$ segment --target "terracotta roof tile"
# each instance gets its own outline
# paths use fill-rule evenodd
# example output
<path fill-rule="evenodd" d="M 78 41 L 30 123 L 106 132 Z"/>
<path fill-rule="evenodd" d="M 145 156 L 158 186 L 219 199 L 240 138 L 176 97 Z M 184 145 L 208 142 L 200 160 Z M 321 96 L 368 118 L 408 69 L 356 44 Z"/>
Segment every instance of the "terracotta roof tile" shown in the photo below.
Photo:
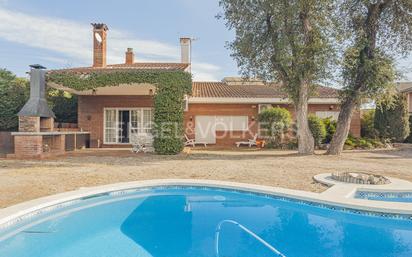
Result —
<path fill-rule="evenodd" d="M 194 82 L 192 88 L 192 97 L 213 98 L 286 98 L 287 96 L 285 92 L 281 88 L 281 84 L 269 83 L 265 85 L 229 85 L 223 82 Z M 334 98 L 338 96 L 338 89 L 323 86 L 319 86 L 313 97 L 326 98 Z"/>
<path fill-rule="evenodd" d="M 102 71 L 100 72 L 119 70 L 180 70 L 184 71 L 188 68 L 189 64 L 183 63 L 151 63 L 146 63 L 122 64 L 110 64 L 105 67 L 82 67 L 72 68 L 53 70 L 48 71 L 51 73 L 69 72 L 76 73 L 85 74 L 96 71 Z"/>
<path fill-rule="evenodd" d="M 398 82 L 397 85 L 398 90 L 401 92 L 406 92 L 404 93 L 412 92 L 412 82 Z"/>

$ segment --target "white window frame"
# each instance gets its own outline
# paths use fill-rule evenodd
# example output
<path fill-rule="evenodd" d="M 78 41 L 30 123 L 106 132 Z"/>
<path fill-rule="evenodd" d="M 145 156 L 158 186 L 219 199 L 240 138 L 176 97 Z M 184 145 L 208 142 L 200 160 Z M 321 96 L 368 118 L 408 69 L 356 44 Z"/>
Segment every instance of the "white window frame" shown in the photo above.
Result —
<path fill-rule="evenodd" d="M 130 144 L 131 128 L 132 112 L 133 110 L 137 110 L 141 112 L 141 124 L 144 124 L 144 110 L 150 110 L 153 118 L 154 110 L 154 108 L 146 107 L 141 107 L 127 108 L 129 107 L 122 108 L 114 107 L 116 108 L 108 107 L 104 107 L 103 110 L 103 143 L 107 145 L 126 145 Z M 129 111 L 129 124 L 128 129 L 129 137 L 129 141 L 130 142 L 126 143 L 119 142 L 119 111 Z M 115 117 L 116 115 L 116 123 L 115 128 L 116 138 L 116 142 L 107 142 L 106 137 L 106 111 L 108 110 L 115 110 L 116 112 Z M 140 133 L 139 129 L 143 130 L 148 128 L 137 128 L 138 130 L 138 134 L 146 134 L 151 135 L 151 133 Z M 153 127 L 153 121 L 150 126 Z"/>
<path fill-rule="evenodd" d="M 103 121 L 103 136 L 104 144 L 117 144 L 118 140 L 118 113 L 119 113 L 117 109 L 115 108 L 104 108 L 103 113 L 104 118 Z M 116 142 L 109 142 L 106 139 L 106 122 L 107 120 L 106 111 L 112 111 L 114 110 L 115 112 L 115 123 L 114 127 L 115 133 L 115 140 Z M 112 129 L 114 128 L 109 128 Z"/>

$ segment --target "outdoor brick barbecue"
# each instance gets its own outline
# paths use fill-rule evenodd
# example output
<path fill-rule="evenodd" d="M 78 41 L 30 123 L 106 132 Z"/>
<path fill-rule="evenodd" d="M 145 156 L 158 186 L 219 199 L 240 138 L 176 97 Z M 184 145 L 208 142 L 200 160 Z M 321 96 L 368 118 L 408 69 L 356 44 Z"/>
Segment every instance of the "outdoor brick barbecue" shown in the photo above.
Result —
<path fill-rule="evenodd" d="M 64 132 L 54 131 L 54 120 L 55 116 L 52 110 L 47 106 L 46 93 L 45 76 L 46 72 L 45 68 L 40 65 L 32 65 L 30 72 L 30 98 L 18 114 L 19 118 L 19 131 L 12 133 L 14 140 L 14 152 L 13 156 L 17 158 L 44 158 L 64 154 L 66 150 L 66 135 L 73 135 L 74 133 L 75 149 L 77 140 L 76 137 L 77 134 L 89 134 L 86 132 Z"/>

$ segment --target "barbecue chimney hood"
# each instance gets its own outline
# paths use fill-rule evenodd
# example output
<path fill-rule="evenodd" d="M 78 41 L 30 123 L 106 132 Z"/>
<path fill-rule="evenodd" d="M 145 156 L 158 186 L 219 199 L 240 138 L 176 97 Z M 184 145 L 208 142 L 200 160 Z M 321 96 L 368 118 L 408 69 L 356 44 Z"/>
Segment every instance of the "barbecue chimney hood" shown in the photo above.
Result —
<path fill-rule="evenodd" d="M 36 117 L 55 118 L 53 111 L 49 109 L 46 99 L 46 87 L 45 80 L 46 68 L 38 64 L 30 65 L 31 69 L 29 75 L 30 73 L 30 98 L 18 114 L 18 116 L 29 116 Z"/>

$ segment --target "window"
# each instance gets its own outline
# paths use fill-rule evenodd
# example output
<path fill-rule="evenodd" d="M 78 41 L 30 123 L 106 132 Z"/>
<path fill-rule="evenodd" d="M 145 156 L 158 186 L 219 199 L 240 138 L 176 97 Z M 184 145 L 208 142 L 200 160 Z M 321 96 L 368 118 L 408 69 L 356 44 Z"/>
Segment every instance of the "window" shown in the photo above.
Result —
<path fill-rule="evenodd" d="M 106 108 L 104 112 L 104 143 L 107 144 L 130 143 L 130 136 L 133 134 L 151 134 L 152 130 L 153 122 L 153 110 L 150 108 L 138 108 L 128 109 Z"/>
<path fill-rule="evenodd" d="M 339 112 L 337 111 L 317 111 L 316 114 L 316 116 L 323 119 L 324 118 L 329 118 L 329 117 L 333 120 L 337 120 L 339 115 Z"/>
<path fill-rule="evenodd" d="M 152 113 L 152 109 L 143 109 L 143 113 L 142 118 L 143 116 L 142 123 L 142 127 L 140 131 L 137 133 L 141 133 L 150 134 L 152 130 L 153 117 Z"/>
<path fill-rule="evenodd" d="M 131 133 L 134 134 L 139 133 L 140 128 L 142 127 L 141 116 L 141 111 L 139 110 L 132 110 L 131 113 L 131 123 L 130 125 L 131 129 Z"/>
<path fill-rule="evenodd" d="M 105 129 L 104 134 L 105 138 L 105 142 L 109 143 L 113 143 L 117 142 L 117 118 L 117 111 L 115 110 L 105 110 Z"/>

